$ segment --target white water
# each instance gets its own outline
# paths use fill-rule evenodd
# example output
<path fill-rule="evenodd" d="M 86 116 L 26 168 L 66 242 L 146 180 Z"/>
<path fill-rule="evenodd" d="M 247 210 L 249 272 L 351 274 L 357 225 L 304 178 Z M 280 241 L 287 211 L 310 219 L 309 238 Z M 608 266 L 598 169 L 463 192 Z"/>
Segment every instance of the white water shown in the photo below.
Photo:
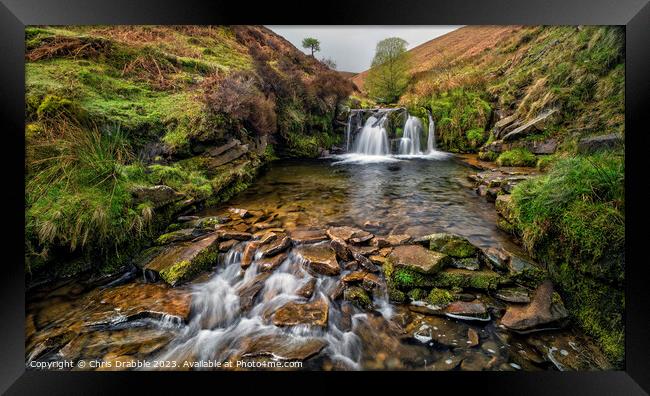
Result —
<path fill-rule="evenodd" d="M 430 111 L 428 111 L 428 116 L 429 124 L 428 128 L 427 149 L 427 153 L 432 153 L 435 149 L 436 145 L 435 136 L 435 122 Z"/>
<path fill-rule="evenodd" d="M 399 145 L 399 155 L 421 155 L 420 137 L 422 130 L 422 124 L 418 117 L 408 115 L 408 116 L 403 129 L 403 136 L 400 140 Z"/>
<path fill-rule="evenodd" d="M 385 126 L 387 119 L 387 115 L 385 114 L 378 119 L 374 116 L 369 117 L 363 127 L 356 142 L 355 149 L 355 153 L 369 155 L 383 156 L 390 154 L 387 132 Z"/>
<path fill-rule="evenodd" d="M 317 276 L 312 300 L 324 299 L 329 305 L 329 320 L 326 328 L 311 327 L 304 325 L 285 327 L 276 327 L 269 318 L 280 307 L 290 301 L 307 301 L 295 293 L 313 277 L 306 271 L 304 260 L 295 253 L 290 253 L 283 263 L 266 279 L 256 297 L 250 310 L 243 312 L 238 291 L 252 282 L 261 273 L 256 260 L 243 272 L 241 268 L 241 253 L 248 242 L 242 242 L 221 258 L 220 268 L 211 279 L 204 283 L 194 286 L 192 304 L 192 316 L 188 324 L 181 329 L 178 337 L 152 360 L 176 361 L 177 367 L 182 367 L 185 361 L 217 360 L 223 362 L 242 353 L 247 341 L 258 337 L 271 335 L 283 337 L 281 342 L 288 344 L 302 344 L 308 339 L 318 338 L 328 342 L 322 353 L 334 361 L 338 361 L 353 369 L 359 369 L 361 357 L 361 340 L 354 332 L 354 323 L 365 318 L 364 314 L 353 315 L 352 329 L 344 330 L 337 327 L 342 314 L 337 304 L 330 301 L 328 295 L 337 285 L 336 280 L 326 276 Z M 388 319 L 392 314 L 392 309 L 386 296 L 376 301 L 378 310 Z M 271 356 L 275 360 L 282 360 L 283 356 Z"/>

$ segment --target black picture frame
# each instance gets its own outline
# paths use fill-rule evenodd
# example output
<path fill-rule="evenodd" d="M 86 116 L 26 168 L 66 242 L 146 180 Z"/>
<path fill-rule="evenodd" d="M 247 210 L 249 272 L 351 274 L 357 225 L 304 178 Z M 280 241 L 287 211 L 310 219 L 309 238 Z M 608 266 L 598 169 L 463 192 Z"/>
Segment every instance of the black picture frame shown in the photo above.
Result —
<path fill-rule="evenodd" d="M 200 382 L 210 382 L 207 389 L 224 392 L 223 384 L 226 379 L 234 381 L 238 393 L 263 392 L 274 387 L 292 392 L 333 386 L 335 380 L 346 379 L 350 385 L 359 384 L 369 392 L 372 386 L 394 383 L 401 392 L 437 392 L 449 386 L 456 391 L 507 394 L 644 394 L 650 390 L 650 288 L 648 284 L 647 242 L 648 200 L 644 168 L 650 133 L 647 129 L 650 89 L 650 0 L 550 0 L 530 2 L 506 0 L 479 0 L 395 1 L 385 0 L 312 3 L 302 2 L 258 2 L 214 1 L 130 0 L 0 0 L 0 111 L 2 118 L 3 199 L 5 203 L 2 219 L 4 240 L 0 293 L 0 360 L 0 390 L 9 394 L 26 394 L 45 392 L 49 394 L 118 394 L 142 384 L 158 386 L 166 393 L 188 389 Z M 624 371 L 564 373 L 557 372 L 475 373 L 419 373 L 415 372 L 387 373 L 268 373 L 148 373 L 41 372 L 25 370 L 24 331 L 25 308 L 24 265 L 24 194 L 24 26 L 45 24 L 188 24 L 407 25 L 511 24 L 522 25 L 626 25 L 626 257 L 626 357 Z M 340 391 L 351 391 L 339 386 Z"/>

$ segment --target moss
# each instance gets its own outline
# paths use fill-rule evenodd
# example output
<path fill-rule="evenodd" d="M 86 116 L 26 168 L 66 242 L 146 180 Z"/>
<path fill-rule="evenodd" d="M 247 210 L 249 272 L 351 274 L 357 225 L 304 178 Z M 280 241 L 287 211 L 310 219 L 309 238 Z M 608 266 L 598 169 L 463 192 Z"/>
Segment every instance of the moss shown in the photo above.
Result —
<path fill-rule="evenodd" d="M 357 286 L 353 286 L 345 289 L 344 294 L 344 299 L 351 302 L 358 307 L 363 310 L 370 310 L 374 307 L 371 299 L 368 294 L 363 288 Z"/>
<path fill-rule="evenodd" d="M 483 290 L 495 290 L 499 285 L 508 283 L 509 281 L 505 278 L 493 272 L 489 271 L 452 270 L 445 270 L 432 277 L 431 283 L 435 286 L 441 288 L 452 288 L 456 287 Z"/>
<path fill-rule="evenodd" d="M 429 249 L 435 251 L 443 253 L 455 258 L 468 258 L 476 255 L 479 249 L 473 245 L 466 239 L 456 235 L 443 233 L 441 234 L 434 234 L 424 237 L 425 238 L 429 239 Z"/>
<path fill-rule="evenodd" d="M 191 260 L 184 260 L 177 262 L 161 271 L 159 274 L 162 279 L 170 285 L 175 286 L 194 277 L 203 271 L 208 269 L 217 262 L 218 249 L 211 247 L 204 250 Z"/>
<path fill-rule="evenodd" d="M 535 155 L 528 150 L 524 148 L 517 148 L 502 152 L 496 160 L 497 165 L 502 166 L 516 166 L 531 167 L 536 165 L 537 159 Z"/>
<path fill-rule="evenodd" d="M 427 288 L 435 285 L 431 277 L 426 276 L 417 272 L 413 271 L 403 268 L 398 268 L 394 270 L 391 278 L 394 285 L 398 288 L 402 290 L 410 290 L 414 288 L 418 288 L 423 287 Z"/>
<path fill-rule="evenodd" d="M 424 300 L 427 296 L 428 294 L 426 290 L 418 288 L 414 288 L 416 289 L 409 290 L 407 294 L 407 295 L 411 301 L 420 301 Z"/>
<path fill-rule="evenodd" d="M 436 306 L 441 307 L 445 306 L 454 301 L 453 295 L 447 290 L 437 288 L 433 288 L 427 297 L 427 302 L 432 305 Z"/>
<path fill-rule="evenodd" d="M 74 115 L 76 110 L 71 100 L 54 95 L 47 95 L 37 108 L 36 113 L 38 119 L 55 118 L 64 115 Z"/>
<path fill-rule="evenodd" d="M 485 161 L 494 162 L 499 157 L 499 153 L 498 153 L 491 151 L 483 151 L 479 152 L 478 157 L 479 159 Z"/>

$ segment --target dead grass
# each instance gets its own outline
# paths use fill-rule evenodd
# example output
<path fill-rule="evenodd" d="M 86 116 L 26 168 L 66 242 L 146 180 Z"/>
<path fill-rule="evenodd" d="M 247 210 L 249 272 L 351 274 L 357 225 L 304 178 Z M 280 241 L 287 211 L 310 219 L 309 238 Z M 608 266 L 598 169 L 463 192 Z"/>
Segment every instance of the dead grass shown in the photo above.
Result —
<path fill-rule="evenodd" d="M 31 62 L 48 59 L 56 57 L 64 57 L 77 58 L 92 57 L 107 53 L 111 47 L 110 41 L 95 38 L 81 37 L 54 36 L 42 39 L 37 47 L 28 51 L 26 55 L 26 60 Z"/>

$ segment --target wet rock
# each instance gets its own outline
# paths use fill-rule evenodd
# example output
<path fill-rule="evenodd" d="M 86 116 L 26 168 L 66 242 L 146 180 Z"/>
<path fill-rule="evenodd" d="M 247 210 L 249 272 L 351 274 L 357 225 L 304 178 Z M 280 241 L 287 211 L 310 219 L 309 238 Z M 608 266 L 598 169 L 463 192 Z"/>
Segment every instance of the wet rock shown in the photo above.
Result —
<path fill-rule="evenodd" d="M 337 239 L 341 240 L 345 242 L 351 242 L 352 239 L 365 239 L 366 241 L 372 238 L 372 234 L 360 229 L 355 228 L 346 226 L 339 227 L 335 227 L 329 228 L 326 232 L 328 236 L 332 239 Z"/>
<path fill-rule="evenodd" d="M 440 253 L 431 251 L 419 245 L 403 245 L 395 247 L 388 257 L 388 260 L 397 268 L 402 268 L 424 274 L 433 274 L 440 271 L 446 266 L 451 263 L 451 259 L 447 255 Z"/>
<path fill-rule="evenodd" d="M 222 252 L 227 252 L 235 246 L 239 241 L 233 239 L 231 240 L 227 240 L 219 243 L 219 251 Z"/>
<path fill-rule="evenodd" d="M 248 233 L 248 232 L 250 228 L 247 224 L 242 222 L 242 223 L 232 225 L 231 228 L 236 231 L 244 233 Z"/>
<path fill-rule="evenodd" d="M 258 248 L 260 243 L 256 241 L 252 241 L 247 243 L 243 251 L 240 264 L 243 269 L 248 268 L 254 259 L 255 253 Z"/>
<path fill-rule="evenodd" d="M 512 303 L 530 303 L 530 298 L 529 294 L 527 290 L 523 288 L 505 288 L 499 290 L 494 294 L 496 298 L 500 299 L 500 300 Z"/>
<path fill-rule="evenodd" d="M 467 346 L 467 332 L 469 327 L 467 324 L 442 316 L 436 316 L 417 314 L 417 312 L 410 322 L 406 325 L 404 338 L 413 338 L 424 344 L 432 342 L 448 347 L 463 347 Z"/>
<path fill-rule="evenodd" d="M 141 261 L 139 263 L 148 279 L 154 279 L 161 278 L 170 285 L 174 286 L 189 280 L 198 275 L 201 271 L 206 270 L 216 263 L 218 250 L 218 234 L 213 233 L 197 241 L 187 242 L 172 246 L 164 250 L 149 261 L 145 263 Z"/>
<path fill-rule="evenodd" d="M 381 266 L 382 265 L 387 261 L 387 258 L 381 255 L 372 255 L 368 257 L 370 258 L 369 259 L 373 264 Z"/>
<path fill-rule="evenodd" d="M 348 261 L 353 259 L 351 250 L 345 242 L 340 239 L 336 238 L 331 240 L 330 246 L 335 252 L 337 257 L 343 260 Z"/>
<path fill-rule="evenodd" d="M 419 239 L 419 241 L 429 241 L 429 249 L 438 252 L 448 255 L 455 258 L 465 258 L 474 256 L 479 250 L 466 239 L 457 235 L 445 233 L 437 233 L 428 235 Z"/>
<path fill-rule="evenodd" d="M 252 234 L 245 232 L 240 231 L 230 228 L 220 228 L 217 232 L 219 238 L 223 240 L 228 239 L 234 239 L 240 241 L 244 241 L 248 240 L 252 238 Z"/>
<path fill-rule="evenodd" d="M 254 223 L 252 227 L 255 232 L 259 231 L 266 230 L 274 228 L 277 228 L 282 224 L 278 221 L 269 221 L 265 222 Z"/>
<path fill-rule="evenodd" d="M 177 219 L 177 221 L 181 223 L 185 222 L 194 221 L 200 219 L 200 217 L 199 216 L 195 216 L 191 215 L 189 216 L 179 216 Z"/>
<path fill-rule="evenodd" d="M 288 249 L 291 245 L 291 239 L 287 236 L 281 238 L 280 237 L 272 242 L 259 248 L 260 253 L 262 257 L 270 257 L 282 252 Z"/>
<path fill-rule="evenodd" d="M 510 258 L 510 254 L 503 249 L 494 247 L 490 247 L 483 250 L 480 256 L 481 260 L 489 269 L 496 270 L 503 272 L 508 270 L 508 265 Z"/>
<path fill-rule="evenodd" d="M 276 255 L 272 257 L 263 258 L 257 261 L 258 267 L 260 271 L 265 272 L 269 272 L 274 270 L 282 264 L 287 258 L 289 254 L 285 253 L 281 253 Z"/>
<path fill-rule="evenodd" d="M 471 270 L 475 271 L 480 269 L 479 261 L 477 257 L 467 257 L 469 258 L 456 259 L 452 260 L 450 266 L 457 268 Z"/>
<path fill-rule="evenodd" d="M 189 241 L 204 235 L 208 233 L 208 230 L 200 229 L 189 228 L 187 229 L 183 229 L 167 233 L 162 235 L 157 238 L 156 242 L 158 245 L 162 245 L 179 242 Z"/>
<path fill-rule="evenodd" d="M 382 284 L 381 278 L 376 274 L 365 271 L 356 271 L 348 274 L 342 277 L 341 281 L 347 284 L 363 284 L 365 289 L 369 290 L 381 286 Z"/>
<path fill-rule="evenodd" d="M 321 230 L 295 230 L 290 233 L 290 235 L 293 241 L 299 244 L 314 243 L 320 242 L 328 239 L 328 236 Z"/>
<path fill-rule="evenodd" d="M 254 235 L 254 237 L 258 237 L 259 239 L 259 244 L 262 245 L 267 244 L 274 241 L 278 238 L 278 234 L 277 234 L 273 232 L 267 232 L 258 235 Z"/>
<path fill-rule="evenodd" d="M 178 193 L 170 187 L 165 185 L 158 185 L 154 186 L 137 186 L 131 189 L 131 193 L 135 204 L 146 202 L 153 204 L 154 208 L 158 208 L 182 198 L 182 194 Z"/>
<path fill-rule="evenodd" d="M 445 308 L 444 313 L 448 316 L 456 319 L 490 321 L 490 316 L 485 305 L 480 302 L 472 302 L 454 301 Z"/>
<path fill-rule="evenodd" d="M 379 252 L 379 248 L 378 247 L 370 246 L 349 246 L 349 247 L 352 252 L 360 254 L 364 256 L 369 256 L 375 254 Z"/>
<path fill-rule="evenodd" d="M 254 215 L 246 209 L 240 208 L 232 208 L 232 207 L 227 210 L 232 218 L 239 218 L 243 219 L 252 217 Z"/>
<path fill-rule="evenodd" d="M 543 112 L 532 120 L 522 125 L 507 133 L 503 137 L 503 141 L 507 142 L 519 139 L 533 133 L 542 132 L 549 126 L 558 120 L 559 116 L 559 111 L 556 109 L 550 109 Z"/>
<path fill-rule="evenodd" d="M 501 324 L 507 328 L 519 332 L 527 332 L 551 328 L 558 328 L 563 326 L 565 321 L 568 317 L 568 313 L 564 306 L 560 297 L 557 293 L 553 291 L 553 284 L 549 281 L 544 281 L 536 290 L 532 298 L 530 303 L 524 306 L 509 306 L 505 314 L 501 320 Z"/>
<path fill-rule="evenodd" d="M 242 285 L 238 288 L 237 293 L 240 298 L 240 309 L 245 312 L 249 310 L 253 307 L 255 300 L 257 296 L 264 286 L 265 281 L 271 276 L 271 272 L 262 272 L 249 281 Z"/>
<path fill-rule="evenodd" d="M 327 341 L 320 338 L 308 337 L 297 337 L 286 334 L 274 334 L 272 335 L 264 335 L 244 342 L 243 353 L 243 357 L 251 357 L 266 356 L 281 360 L 288 360 L 303 361 L 320 353 L 327 345 Z"/>
<path fill-rule="evenodd" d="M 310 303 L 306 303 L 290 302 L 279 308 L 273 316 L 273 323 L 277 326 L 289 326 L 302 325 L 302 324 L 321 327 L 327 327 L 329 305 L 326 300 L 321 299 Z"/>
<path fill-rule="evenodd" d="M 468 328 L 467 339 L 468 337 L 468 345 L 469 347 L 473 347 L 479 345 L 479 336 L 477 331 L 472 328 Z"/>
<path fill-rule="evenodd" d="M 344 300 L 348 301 L 355 305 L 360 309 L 369 311 L 373 309 L 373 304 L 371 299 L 363 288 L 356 286 L 352 286 L 344 289 Z"/>
<path fill-rule="evenodd" d="M 386 257 L 391 253 L 393 249 L 392 247 L 387 247 L 389 248 L 383 248 L 379 250 L 379 255 L 381 256 Z"/>
<path fill-rule="evenodd" d="M 336 254 L 330 247 L 325 244 L 316 244 L 314 245 L 305 245 L 297 247 L 294 251 L 302 257 L 309 269 L 317 273 L 332 276 L 340 274 L 340 267 L 336 258 Z"/>
<path fill-rule="evenodd" d="M 604 135 L 580 139 L 578 143 L 578 152 L 584 154 L 593 153 L 600 150 L 609 150 L 617 148 L 623 147 L 624 143 L 622 135 L 616 134 L 608 134 Z"/>
<path fill-rule="evenodd" d="M 356 236 L 349 239 L 349 242 L 355 244 L 362 244 L 372 239 L 373 239 L 374 235 L 366 232 L 365 234 L 361 234 L 360 236 Z"/>
<path fill-rule="evenodd" d="M 316 284 L 316 280 L 315 278 L 311 278 L 295 293 L 299 296 L 309 299 L 313 295 L 315 288 Z"/>
<path fill-rule="evenodd" d="M 525 340 L 526 344 L 530 346 L 542 356 L 532 355 L 538 359 L 542 359 L 551 364 L 557 369 L 561 371 L 579 371 L 602 370 L 611 370 L 612 366 L 604 355 L 599 347 L 590 339 L 586 337 L 564 332 L 548 332 L 544 333 L 536 333 L 528 335 Z M 531 357 L 531 351 L 524 346 L 527 356 Z"/>
<path fill-rule="evenodd" d="M 362 267 L 371 272 L 379 272 L 379 268 L 374 264 L 367 258 L 361 254 L 354 252 L 353 251 L 353 256 L 354 258 Z"/>
<path fill-rule="evenodd" d="M 462 361 L 460 365 L 460 369 L 464 371 L 478 371 L 489 370 L 490 364 L 493 357 L 484 354 L 479 352 L 474 352 L 465 357 Z"/>
<path fill-rule="evenodd" d="M 81 334 L 75 338 L 62 348 L 59 353 L 63 359 L 70 360 L 77 360 L 81 358 L 96 358 L 102 356 L 108 352 L 118 355 L 149 354 L 159 350 L 170 342 L 172 338 L 172 334 L 168 332 L 155 329 L 145 329 L 135 328 L 112 331 L 106 331 L 90 332 Z"/>

